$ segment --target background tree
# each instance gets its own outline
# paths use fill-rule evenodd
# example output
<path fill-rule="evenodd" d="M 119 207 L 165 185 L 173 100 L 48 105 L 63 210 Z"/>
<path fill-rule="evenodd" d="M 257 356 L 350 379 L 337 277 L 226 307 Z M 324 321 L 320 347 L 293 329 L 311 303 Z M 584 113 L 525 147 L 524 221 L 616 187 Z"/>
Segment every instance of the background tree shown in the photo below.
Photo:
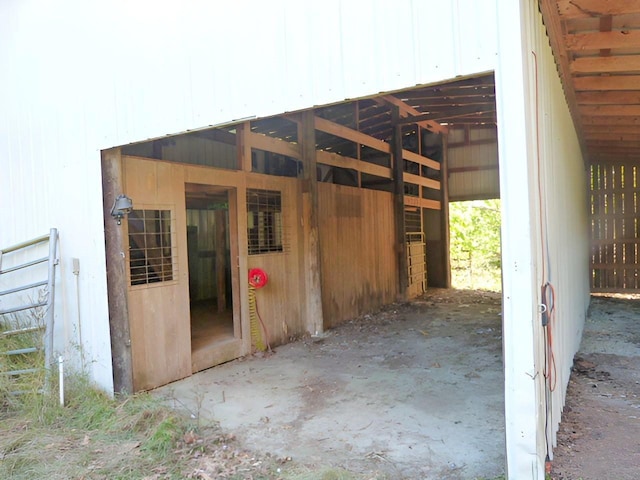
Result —
<path fill-rule="evenodd" d="M 460 202 L 454 202 L 450 204 L 450 222 L 452 283 L 454 288 L 481 289 L 497 291 L 501 290 L 500 211 L 500 199 Z"/>

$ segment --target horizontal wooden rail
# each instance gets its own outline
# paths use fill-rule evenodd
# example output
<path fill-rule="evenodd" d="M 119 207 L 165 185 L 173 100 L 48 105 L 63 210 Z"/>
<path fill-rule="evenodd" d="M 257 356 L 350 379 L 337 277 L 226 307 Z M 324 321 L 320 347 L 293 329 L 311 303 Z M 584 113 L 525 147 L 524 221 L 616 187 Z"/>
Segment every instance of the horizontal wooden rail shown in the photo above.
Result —
<path fill-rule="evenodd" d="M 378 165 L 329 152 L 319 150 L 317 153 L 317 162 L 331 166 L 356 170 L 362 173 L 381 177 L 391 179 L 392 175 L 390 168 Z"/>
<path fill-rule="evenodd" d="M 402 154 L 403 152 L 403 159 L 410 161 L 432 168 L 436 170 L 440 170 L 441 164 L 432 159 L 415 153 L 407 150 L 403 149 Z"/>
<path fill-rule="evenodd" d="M 456 167 L 448 167 L 448 174 L 457 173 L 463 173 L 481 171 L 497 170 L 500 168 L 496 163 L 491 165 L 478 165 L 474 166 Z"/>
<path fill-rule="evenodd" d="M 299 145 L 265 135 L 252 132 L 245 132 L 247 145 L 248 147 L 283 155 L 297 159 L 301 158 Z"/>
<path fill-rule="evenodd" d="M 441 202 L 436 200 L 426 199 L 418 197 L 411 196 L 405 195 L 404 198 L 404 202 L 405 206 L 409 206 L 420 207 L 435 210 L 441 210 Z"/>
<path fill-rule="evenodd" d="M 441 190 L 441 185 L 439 181 L 423 177 L 413 174 L 405 172 L 403 178 L 406 183 L 410 183 L 437 190 Z"/>
<path fill-rule="evenodd" d="M 363 133 L 319 117 L 315 117 L 315 128 L 320 131 L 364 145 L 385 153 L 391 153 L 391 145 L 388 143 Z"/>

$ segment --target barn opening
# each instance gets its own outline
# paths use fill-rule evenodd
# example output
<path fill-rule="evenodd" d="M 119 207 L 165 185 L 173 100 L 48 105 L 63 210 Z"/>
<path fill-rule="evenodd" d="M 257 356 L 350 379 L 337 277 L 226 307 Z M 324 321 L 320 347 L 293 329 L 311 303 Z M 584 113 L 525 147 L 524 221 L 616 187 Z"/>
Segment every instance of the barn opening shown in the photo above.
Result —
<path fill-rule="evenodd" d="M 452 287 L 458 289 L 479 289 L 500 292 L 501 286 L 500 202 L 498 198 L 489 200 L 475 200 L 450 203 L 451 259 Z"/>
<path fill-rule="evenodd" d="M 133 378 L 136 391 L 152 389 L 237 358 L 299 339 L 329 339 L 331 330 L 359 318 L 370 348 L 380 352 L 372 357 L 347 347 L 343 364 L 365 365 L 362 388 L 381 392 L 379 408 L 393 415 L 391 403 L 415 405 L 402 421 L 412 439 L 432 435 L 433 410 L 414 398 L 448 406 L 440 413 L 447 418 L 464 413 L 464 426 L 446 429 L 446 438 L 470 436 L 466 451 L 491 442 L 491 458 L 502 458 L 501 440 L 491 441 L 502 422 L 502 374 L 500 296 L 462 295 L 451 289 L 449 201 L 499 197 L 494 74 L 490 73 L 264 118 L 250 119 L 121 147 L 107 153 L 121 170 L 120 187 L 133 201 L 135 209 L 165 212 L 171 244 L 165 248 L 172 275 L 152 284 L 127 286 Z M 319 384 L 331 384 L 339 368 L 320 355 L 300 357 L 285 369 L 294 381 L 309 382 L 306 372 L 316 371 Z M 393 303 L 414 300 L 402 315 L 393 311 L 374 318 L 370 313 Z M 491 413 L 490 429 L 471 420 L 476 407 Z M 265 280 L 257 289 L 248 273 L 259 269 Z M 358 393 L 352 399 L 354 412 L 366 410 Z M 238 375 L 258 388 L 250 370 Z M 387 369 L 404 371 L 388 376 Z M 439 383 L 439 393 L 428 386 Z M 471 405 L 466 399 L 483 398 Z M 449 455 L 443 446 L 441 460 Z M 254 395 L 256 402 L 268 395 Z M 415 420 L 423 426 L 415 431 Z"/>

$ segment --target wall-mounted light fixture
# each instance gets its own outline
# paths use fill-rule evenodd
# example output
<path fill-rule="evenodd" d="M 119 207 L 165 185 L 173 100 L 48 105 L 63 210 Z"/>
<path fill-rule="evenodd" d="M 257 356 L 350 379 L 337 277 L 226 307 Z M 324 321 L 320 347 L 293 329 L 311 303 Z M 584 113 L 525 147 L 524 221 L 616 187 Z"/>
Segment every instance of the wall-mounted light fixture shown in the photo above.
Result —
<path fill-rule="evenodd" d="M 111 214 L 116 220 L 119 226 L 123 217 L 131 212 L 133 205 L 131 198 L 123 194 L 117 196 L 114 202 L 114 204 L 111 210 Z"/>

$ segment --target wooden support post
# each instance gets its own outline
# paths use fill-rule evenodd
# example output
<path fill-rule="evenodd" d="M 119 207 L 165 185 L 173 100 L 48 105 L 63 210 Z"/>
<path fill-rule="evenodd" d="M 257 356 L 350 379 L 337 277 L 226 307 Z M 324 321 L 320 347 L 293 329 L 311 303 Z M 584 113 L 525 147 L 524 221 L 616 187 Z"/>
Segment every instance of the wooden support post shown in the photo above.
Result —
<path fill-rule="evenodd" d="M 252 159 L 251 148 L 247 139 L 247 137 L 250 132 L 250 122 L 247 121 L 236 126 L 237 168 L 242 171 L 249 172 L 252 170 Z"/>
<path fill-rule="evenodd" d="M 304 262 L 305 270 L 306 302 L 306 321 L 307 329 L 313 336 L 324 332 L 324 324 L 322 300 L 322 287 L 321 266 L 318 218 L 318 192 L 315 123 L 314 111 L 310 110 L 300 113 L 301 121 L 298 128 L 298 140 L 301 146 L 301 152 L 303 188 L 303 203 L 307 206 L 302 210 L 307 213 L 303 218 L 304 226 L 304 237 L 306 249 Z"/>
<path fill-rule="evenodd" d="M 392 106 L 393 143 L 392 147 L 393 165 L 394 199 L 395 231 L 395 238 L 398 268 L 398 301 L 405 301 L 408 296 L 408 265 L 404 213 L 404 167 L 402 137 L 402 126 L 398 123 L 400 119 L 400 111 L 398 106 Z"/>
<path fill-rule="evenodd" d="M 108 303 L 114 387 L 114 392 L 128 394 L 133 393 L 133 375 L 130 330 L 128 310 L 128 288 L 125 258 L 123 250 L 128 243 L 128 239 L 124 238 L 124 227 L 118 224 L 110 213 L 116 197 L 123 192 L 124 187 L 122 162 L 120 149 L 112 149 L 102 153 L 103 214 L 104 218 L 107 278 Z"/>
<path fill-rule="evenodd" d="M 449 213 L 448 169 L 448 152 L 447 137 L 443 133 L 442 138 L 442 158 L 440 174 L 441 188 L 440 187 L 441 199 L 441 203 L 440 216 L 441 214 L 442 264 L 443 280 L 444 288 L 451 288 L 450 242 Z"/>
<path fill-rule="evenodd" d="M 225 210 L 215 210 L 214 216 L 215 232 L 215 243 L 216 253 L 215 258 L 217 301 L 217 309 L 218 313 L 224 312 L 226 308 L 226 215 Z"/>

